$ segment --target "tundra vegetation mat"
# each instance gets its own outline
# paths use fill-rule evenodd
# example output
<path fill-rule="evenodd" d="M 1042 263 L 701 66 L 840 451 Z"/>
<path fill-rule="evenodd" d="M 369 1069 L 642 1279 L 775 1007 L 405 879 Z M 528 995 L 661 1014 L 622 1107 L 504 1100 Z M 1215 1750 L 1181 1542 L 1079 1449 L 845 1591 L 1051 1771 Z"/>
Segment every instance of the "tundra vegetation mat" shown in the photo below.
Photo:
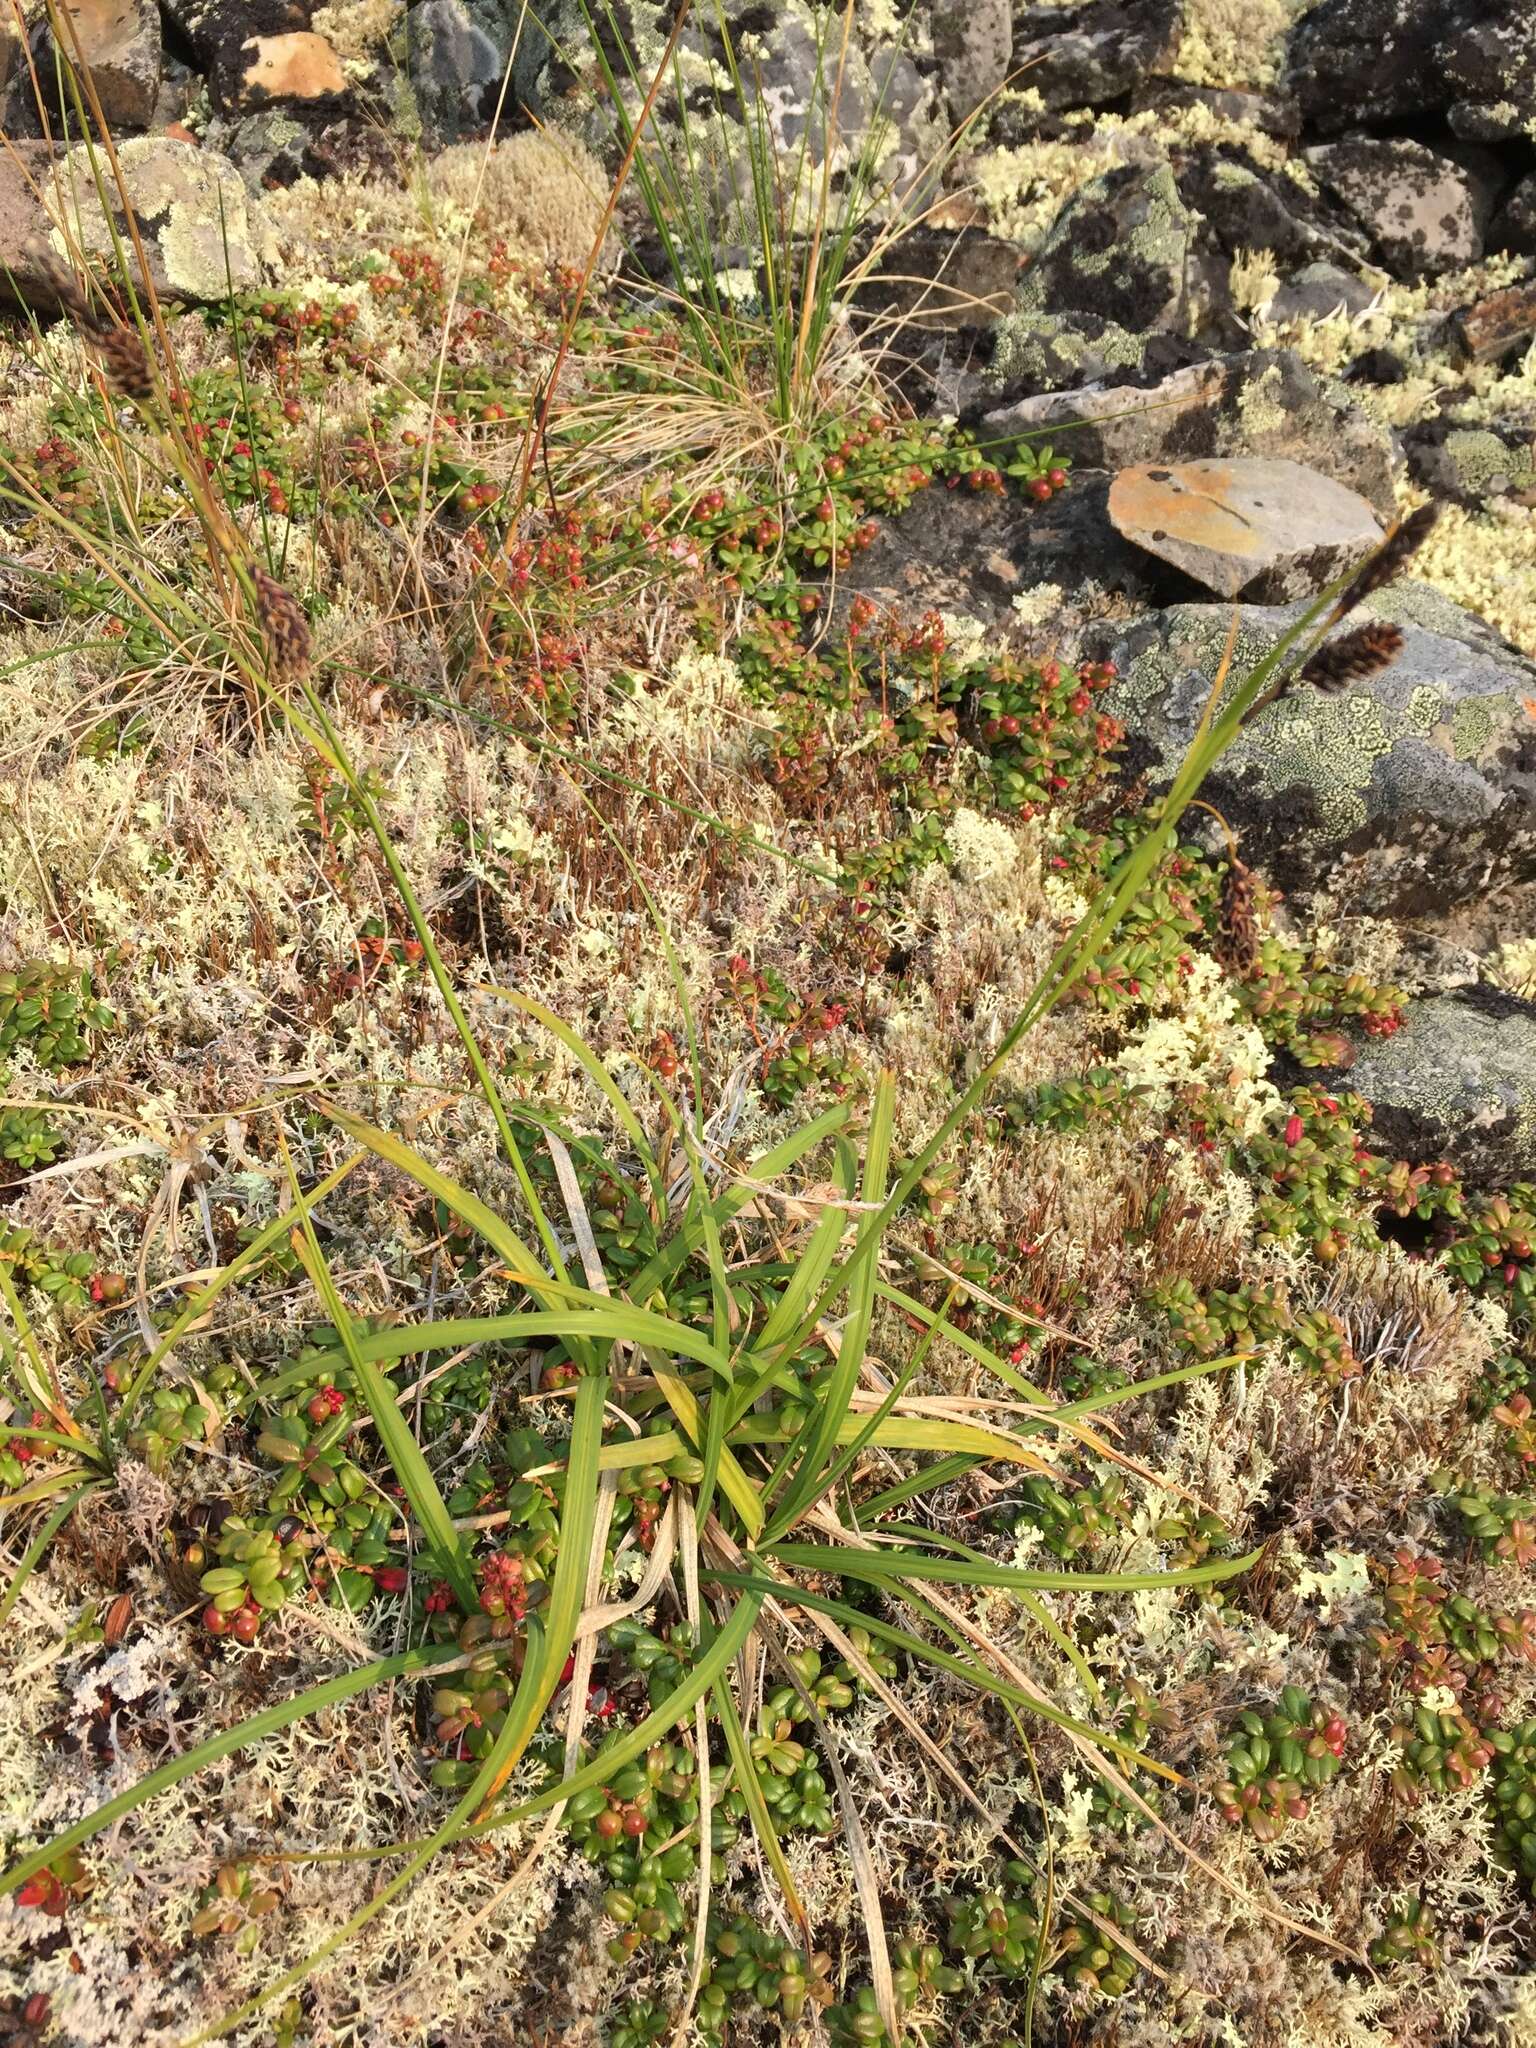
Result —
<path fill-rule="evenodd" d="M 1316 83 L 1339 7 L 1037 7 L 1002 25 L 1003 73 L 942 9 L 693 21 L 571 19 L 517 78 L 506 141 L 444 143 L 448 106 L 489 121 L 517 55 L 446 91 L 454 0 L 412 7 L 418 141 L 354 108 L 404 10 L 332 4 L 258 53 L 283 114 L 247 114 L 220 7 L 184 8 L 187 136 L 160 136 L 131 91 L 153 28 L 108 61 L 87 11 L 29 13 L 6 116 L 33 225 L 8 253 L 17 305 L 0 347 L 0 2042 L 479 2048 L 505 2043 L 1226 2044 L 1294 2048 L 1536 2040 L 1536 1187 L 1532 469 L 1536 351 L 1519 329 L 1529 137 L 1458 42 L 1381 100 L 1426 137 L 1343 143 Z M 1249 577 L 1207 473 L 1230 458 L 1329 479 L 1367 522 L 1318 540 L 1302 486 Z M 1366 233 L 1380 149 L 1440 143 L 1442 75 L 1466 206 Z M 1196 559 L 1111 520 L 1110 475 L 1201 497 Z M 926 290 L 958 250 L 972 280 L 935 314 Z"/>

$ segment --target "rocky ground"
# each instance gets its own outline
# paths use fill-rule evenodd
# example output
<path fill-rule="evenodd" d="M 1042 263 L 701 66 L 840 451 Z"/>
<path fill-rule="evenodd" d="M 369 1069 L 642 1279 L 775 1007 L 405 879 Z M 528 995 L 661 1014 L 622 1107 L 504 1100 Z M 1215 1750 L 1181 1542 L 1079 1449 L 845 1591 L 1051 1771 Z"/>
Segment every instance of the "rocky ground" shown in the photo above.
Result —
<path fill-rule="evenodd" d="M 0 262 L 13 305 L 0 346 L 0 1563 L 0 1809 L 16 1881 L 0 1902 L 0 2041 L 141 2043 L 406 2044 L 889 2041 L 1331 2048 L 1536 2041 L 1536 1419 L 1536 24 L 1523 0 L 1181 0 L 695 11 L 654 107 L 648 163 L 688 146 L 708 209 L 693 325 L 635 176 L 605 217 L 621 151 L 603 78 L 633 59 L 633 116 L 674 28 L 667 7 L 528 15 L 511 0 L 78 0 L 0 29 Z M 538 1335 L 391 1352 L 392 1332 L 524 1306 L 508 1254 L 397 1154 L 367 1153 L 316 1210 L 323 1254 L 469 1543 L 467 1593 L 433 1569 L 288 1201 L 351 1158 L 339 1114 L 394 1132 L 525 1233 L 532 1185 L 625 1297 L 738 1344 L 762 1335 L 888 1115 L 897 1175 L 975 1078 L 977 1099 L 892 1217 L 853 1407 L 914 1381 L 834 1491 L 846 1524 L 992 1571 L 917 1617 L 878 1584 L 795 1558 L 781 1667 L 703 1734 L 720 1786 L 701 1948 L 694 1714 L 563 1811 L 451 1843 L 394 1895 L 396 1862 L 307 1858 L 416 1840 L 440 1825 L 511 1711 L 493 1669 L 433 1688 L 414 1662 L 497 1645 L 526 1670 L 570 1518 L 579 1351 Z M 549 1783 L 584 1668 L 572 1758 L 618 1742 L 697 1660 L 698 1590 L 681 1567 L 652 1587 L 702 1465 L 687 1430 L 620 1474 L 598 1586 L 644 1599 L 573 1658 L 509 1796 Z M 833 320 L 787 406 L 775 398 L 774 305 L 742 170 L 755 133 L 850 226 Z M 1015 1043 L 1009 1029 L 1212 725 L 1248 690 L 1259 699 L 1071 991 Z M 745 1471 L 767 1483 L 774 1419 L 815 1414 L 859 1316 L 822 1318 L 746 1415 Z M 1421 507 L 1438 515 L 1297 672 L 1248 683 L 1309 607 Z M 664 1257 L 691 1176 L 734 1191 L 726 1301 L 699 1246 Z M 198 1743 L 375 1658 L 379 1681 L 176 1774 Z M 461 1004 L 534 1163 L 521 1181 L 474 1079 L 447 997 Z M 602 1439 L 616 1457 L 669 1418 L 621 1376 Z M 70 1850 L 43 1846 L 159 1766 L 165 1789 Z M 1017 1711 L 1016 1682 L 1122 1745 L 1108 1779 L 1060 1719 Z M 124 315 L 135 229 L 156 307 L 149 359 Z M 815 1598 L 852 1603 L 856 1638 L 817 1635 Z M 702 1553 L 747 1539 L 731 1502 Z"/>

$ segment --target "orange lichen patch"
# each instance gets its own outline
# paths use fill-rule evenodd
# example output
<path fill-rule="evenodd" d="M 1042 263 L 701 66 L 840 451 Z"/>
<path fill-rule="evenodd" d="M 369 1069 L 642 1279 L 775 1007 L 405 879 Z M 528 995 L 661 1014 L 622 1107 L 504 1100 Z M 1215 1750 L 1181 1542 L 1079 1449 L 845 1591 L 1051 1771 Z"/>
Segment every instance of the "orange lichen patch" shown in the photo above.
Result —
<path fill-rule="evenodd" d="M 1110 504 L 1113 517 L 1123 530 L 1144 529 L 1149 536 L 1161 532 L 1191 544 L 1250 555 L 1259 553 L 1262 537 L 1252 515 L 1252 507 L 1234 498 L 1232 465 L 1212 462 L 1183 465 L 1173 470 L 1165 466 L 1145 467 L 1120 472 L 1112 486 Z"/>
<path fill-rule="evenodd" d="M 324 37 L 309 31 L 250 38 L 242 48 L 255 52 L 241 79 L 243 95 L 276 99 L 311 99 L 345 92 L 348 84 L 335 51 Z"/>

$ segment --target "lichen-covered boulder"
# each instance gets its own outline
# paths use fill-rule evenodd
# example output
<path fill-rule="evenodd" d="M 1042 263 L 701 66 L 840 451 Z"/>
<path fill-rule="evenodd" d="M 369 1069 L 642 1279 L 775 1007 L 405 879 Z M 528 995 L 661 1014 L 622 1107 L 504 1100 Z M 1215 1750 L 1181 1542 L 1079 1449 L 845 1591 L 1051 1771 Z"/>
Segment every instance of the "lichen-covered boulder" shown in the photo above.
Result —
<path fill-rule="evenodd" d="M 1389 669 L 1334 695 L 1296 684 L 1254 718 L 1208 779 L 1205 793 L 1237 830 L 1244 855 L 1290 891 L 1324 887 L 1353 908 L 1379 915 L 1430 913 L 1476 898 L 1497 882 L 1536 878 L 1536 713 L 1536 669 L 1486 626 L 1425 585 L 1404 582 L 1381 593 L 1356 616 L 1391 619 L 1404 630 L 1404 652 Z M 1132 768 L 1146 768 L 1154 788 L 1168 784 L 1203 714 L 1227 644 L 1233 613 L 1225 606 L 1181 605 L 1136 622 L 1111 651 L 1122 674 L 1106 705 L 1127 727 Z M 1268 652 L 1300 607 L 1243 611 L 1227 691 Z"/>
<path fill-rule="evenodd" d="M 1307 165 L 1369 235 L 1378 258 L 1395 276 L 1408 281 L 1469 266 L 1480 256 L 1486 211 L 1479 183 L 1466 168 L 1404 137 L 1355 139 L 1312 148 L 1305 153 Z"/>
<path fill-rule="evenodd" d="M 1340 573 L 1357 565 L 1379 542 L 1382 530 L 1368 502 L 1347 487 L 1293 461 L 1241 458 L 1172 465 L 1151 464 L 1123 470 L 1115 477 L 1108 499 L 1109 516 L 1120 534 L 1222 596 L 1278 602 L 1313 595 Z"/>
<path fill-rule="evenodd" d="M 1182 329 L 1197 225 L 1182 200 L 1169 165 L 1124 165 L 1086 183 L 1069 199 L 1056 218 L 1019 290 L 1017 318 L 1070 313 L 1105 319 L 1138 334 L 1150 329 Z"/>
<path fill-rule="evenodd" d="M 1192 364 L 1141 388 L 1122 378 L 1030 397 L 982 410 L 978 432 L 984 438 L 1063 431 L 1063 443 L 1081 465 L 1116 470 L 1137 464 L 1244 455 L 1284 458 L 1300 462 L 1360 492 L 1383 516 L 1395 510 L 1393 478 L 1399 460 L 1388 432 L 1355 404 L 1343 386 L 1315 375 L 1294 351 L 1248 351 Z M 1006 346 L 1006 322 L 997 346 Z"/>
<path fill-rule="evenodd" d="M 1411 1159 L 1450 1158 L 1472 1181 L 1498 1185 L 1536 1170 L 1536 1005 L 1483 985 L 1410 1003 L 1404 1027 L 1391 1038 L 1368 1041 L 1348 1081 L 1373 1104 L 1375 1143 Z"/>
<path fill-rule="evenodd" d="M 1437 498 L 1473 507 L 1536 489 L 1536 417 L 1492 421 L 1460 420 L 1453 416 L 1424 421 L 1402 435 L 1411 474 Z"/>
<path fill-rule="evenodd" d="M 157 292 L 185 303 L 210 303 L 259 284 L 263 276 L 262 227 L 258 209 L 236 167 L 225 157 L 192 144 L 161 137 L 139 137 L 119 143 L 117 153 Z M 47 193 L 52 243 L 61 256 L 67 244 L 58 224 L 65 220 L 81 248 L 111 265 L 115 258 L 112 231 L 103 209 L 87 151 L 82 144 L 61 160 Z M 121 245 L 132 247 L 121 210 L 114 207 L 114 225 Z"/>

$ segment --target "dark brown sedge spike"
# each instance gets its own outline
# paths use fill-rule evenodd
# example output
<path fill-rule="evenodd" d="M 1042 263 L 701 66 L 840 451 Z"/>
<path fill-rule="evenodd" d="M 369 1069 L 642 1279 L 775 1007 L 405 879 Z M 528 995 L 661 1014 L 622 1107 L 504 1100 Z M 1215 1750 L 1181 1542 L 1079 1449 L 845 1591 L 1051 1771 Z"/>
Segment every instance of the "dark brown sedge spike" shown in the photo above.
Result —
<path fill-rule="evenodd" d="M 1336 691 L 1389 667 L 1400 655 L 1405 644 L 1403 632 L 1396 626 L 1385 621 L 1366 624 L 1317 649 L 1300 672 L 1300 681 L 1324 692 Z"/>
<path fill-rule="evenodd" d="M 1219 963 L 1231 973 L 1242 979 L 1252 972 L 1258 958 L 1258 928 L 1256 910 L 1256 886 L 1253 874 L 1234 854 L 1224 881 L 1217 935 L 1214 950 Z"/>
<path fill-rule="evenodd" d="M 86 331 L 86 337 L 98 360 L 105 382 L 116 397 L 142 403 L 149 401 L 154 396 L 154 381 L 147 353 L 139 333 L 132 326 L 103 325 Z"/>
<path fill-rule="evenodd" d="M 311 662 L 312 642 L 309 621 L 298 601 L 284 585 L 259 566 L 252 566 L 251 573 L 259 619 L 268 642 L 271 671 L 274 680 L 284 682 L 296 679 L 307 673 Z"/>
<path fill-rule="evenodd" d="M 1437 505 L 1427 504 L 1414 510 L 1393 527 L 1380 547 L 1364 563 L 1339 598 L 1333 616 L 1335 621 L 1344 617 L 1370 595 L 1395 579 L 1426 540 L 1440 513 Z"/>

